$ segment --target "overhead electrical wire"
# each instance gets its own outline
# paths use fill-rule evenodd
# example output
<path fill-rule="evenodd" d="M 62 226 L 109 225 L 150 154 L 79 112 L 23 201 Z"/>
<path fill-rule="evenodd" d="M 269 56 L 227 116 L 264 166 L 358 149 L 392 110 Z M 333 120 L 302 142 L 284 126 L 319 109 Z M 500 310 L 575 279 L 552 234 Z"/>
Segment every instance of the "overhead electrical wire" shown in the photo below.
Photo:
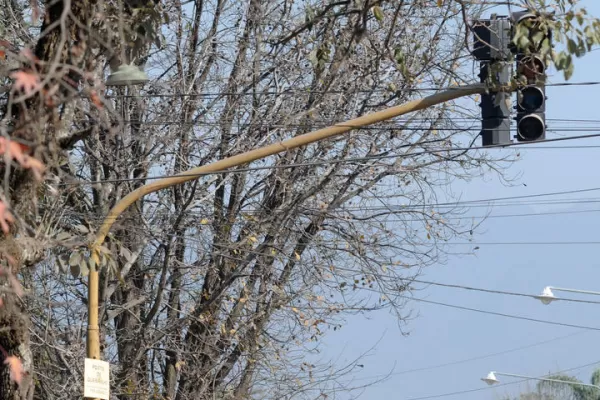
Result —
<path fill-rule="evenodd" d="M 504 355 L 540 346 L 573 337 L 590 332 L 589 330 L 580 330 L 573 333 L 568 334 L 537 342 L 505 350 L 472 357 L 438 364 L 422 367 L 392 372 L 385 376 L 394 376 L 432 370 L 452 366 L 485 359 Z M 380 377 L 375 377 L 371 378 L 360 378 L 361 380 L 368 379 L 374 379 Z"/>
<path fill-rule="evenodd" d="M 511 202 L 500 202 L 492 200 L 480 203 L 468 204 L 469 208 L 477 208 L 494 206 L 495 207 L 539 206 L 540 205 L 564 205 L 587 204 L 594 204 L 600 202 L 600 198 L 592 197 L 584 197 L 580 198 L 567 198 L 542 200 Z M 357 211 L 389 211 L 390 214 L 399 213 L 416 209 L 429 208 L 452 208 L 464 205 L 459 199 L 454 203 L 421 203 L 409 204 L 391 204 L 387 206 L 350 206 L 340 207 L 338 211 L 354 212 Z M 248 210 L 242 212 L 263 212 L 260 210 Z M 305 207 L 305 211 L 316 211 L 318 210 Z"/>
<path fill-rule="evenodd" d="M 310 124 L 302 124 L 298 122 L 292 123 L 286 123 L 284 122 L 276 123 L 264 120 L 248 122 L 242 121 L 237 118 L 226 118 L 228 119 L 196 120 L 189 121 L 175 120 L 158 120 L 154 119 L 150 121 L 134 120 L 122 120 L 114 121 L 126 124 L 165 125 L 171 124 L 176 125 L 199 125 L 216 126 L 226 122 L 236 122 L 244 127 L 253 126 L 297 127 L 319 127 L 319 123 L 323 126 L 338 125 L 344 124 L 338 120 L 334 120 L 318 118 L 310 118 Z M 476 116 L 468 117 L 436 116 L 430 117 L 416 118 L 395 118 L 377 123 L 374 127 L 379 127 L 382 129 L 389 129 L 393 128 L 402 129 L 398 124 L 415 123 L 435 123 L 431 126 L 426 128 L 420 127 L 417 129 L 433 129 L 446 130 L 443 126 L 434 125 L 443 122 L 462 123 L 479 123 L 482 119 Z M 600 120 L 576 119 L 557 119 L 547 118 L 546 122 L 553 122 L 559 124 L 568 124 L 567 128 L 571 128 L 575 124 L 579 124 L 583 127 L 600 129 Z M 83 119 L 73 121 L 76 122 L 90 122 L 90 120 Z M 370 127 L 355 127 L 358 129 L 367 129 Z M 589 124 L 599 124 L 590 127 Z"/>
<path fill-rule="evenodd" d="M 527 144 L 534 143 L 543 143 L 600 137 L 600 133 L 595 134 L 549 139 L 536 142 L 521 142 L 492 146 L 474 146 L 468 147 L 428 150 L 406 154 L 397 154 L 357 157 L 334 160 L 327 160 L 310 162 L 287 164 L 274 165 L 259 167 L 236 168 L 234 169 L 192 174 L 187 173 L 159 175 L 139 178 L 131 178 L 111 179 L 95 181 L 83 181 L 63 182 L 59 186 L 86 185 L 92 185 L 97 184 L 151 180 L 182 176 L 196 177 L 221 174 L 240 173 L 254 171 L 293 168 L 307 166 L 327 165 L 345 163 L 353 163 L 357 162 L 383 160 L 395 158 L 399 159 L 431 154 L 444 158 L 437 153 L 460 152 L 464 152 L 476 150 L 484 150 L 522 146 L 526 148 Z M 406 147 L 418 145 L 418 143 L 412 143 Z"/>
<path fill-rule="evenodd" d="M 289 94 L 295 95 L 302 94 L 310 95 L 313 94 L 355 94 L 359 93 L 366 94 L 379 93 L 398 94 L 410 92 L 439 91 L 464 90 L 464 88 L 451 86 L 449 87 L 432 87 L 410 88 L 395 90 L 384 89 L 360 90 L 340 90 L 316 91 L 308 89 L 304 90 L 291 89 L 278 91 L 273 90 L 241 92 L 215 92 L 193 93 L 162 94 L 158 93 L 142 93 L 135 95 L 110 95 L 104 97 L 108 98 L 143 98 L 147 97 L 152 98 L 185 97 L 211 97 L 234 96 L 280 95 Z M 600 81 L 585 81 L 581 82 L 546 83 L 545 87 L 591 86 L 600 85 Z"/>
<path fill-rule="evenodd" d="M 537 299 L 538 295 L 531 294 L 498 290 L 474 287 L 464 285 L 452 284 L 428 281 L 416 279 L 407 279 L 407 281 L 429 285 L 458 289 L 488 293 L 530 298 Z M 557 297 L 552 300 L 560 301 L 580 303 L 595 304 L 600 304 L 600 301 L 584 300 L 579 299 L 563 298 L 559 298 Z M 399 279 L 397 280 L 403 281 L 403 279 Z"/>
<path fill-rule="evenodd" d="M 532 217 L 556 215 L 568 215 L 592 213 L 599 213 L 600 209 L 591 209 L 587 210 L 582 210 L 562 211 L 531 213 L 509 214 L 471 215 L 442 217 L 442 221 L 459 220 L 482 220 L 487 219 L 510 218 Z M 426 220 L 425 217 L 417 219 L 394 219 L 386 218 L 386 216 L 404 213 L 406 211 L 391 212 L 385 216 L 354 216 L 348 219 L 350 222 L 355 221 L 359 218 L 366 221 L 371 220 L 380 221 L 376 218 L 384 219 L 387 222 L 420 222 Z M 74 217 L 81 217 L 85 216 L 88 221 L 97 220 L 102 220 L 104 216 L 96 216 L 81 212 L 69 211 L 69 216 Z M 204 217 L 207 213 L 193 212 L 186 212 L 190 217 L 197 216 Z M 342 215 L 329 215 L 328 219 L 345 219 L 346 217 Z M 153 216 L 164 215 L 168 215 L 166 210 L 165 212 L 154 213 Z M 532 204 L 537 205 L 540 203 L 526 203 L 522 205 L 528 205 Z M 570 205 L 575 203 L 566 203 Z M 369 212 L 374 210 L 365 210 Z M 519 205 L 518 203 L 512 206 Z M 256 213 L 261 212 L 257 210 Z"/>
<path fill-rule="evenodd" d="M 521 379 L 513 382 L 502 383 L 496 385 L 467 390 L 459 391 L 427 396 L 407 398 L 402 400 L 426 400 L 438 398 L 447 397 L 481 391 L 489 390 L 500 387 L 519 384 L 530 380 L 532 379 Z M 600 364 L 600 361 L 596 361 L 594 362 L 575 367 L 554 372 L 549 374 L 542 375 L 541 377 L 548 377 L 554 375 L 563 373 L 570 372 L 581 369 Z"/>
<path fill-rule="evenodd" d="M 539 319 L 516 315 L 503 313 L 456 305 L 440 302 L 407 296 L 399 295 L 397 297 L 424 303 L 462 310 L 485 314 L 488 315 L 499 316 L 507 318 L 520 320 L 544 324 L 574 328 L 591 330 L 596 331 L 600 331 L 600 327 L 593 327 L 575 324 L 566 323 Z"/>

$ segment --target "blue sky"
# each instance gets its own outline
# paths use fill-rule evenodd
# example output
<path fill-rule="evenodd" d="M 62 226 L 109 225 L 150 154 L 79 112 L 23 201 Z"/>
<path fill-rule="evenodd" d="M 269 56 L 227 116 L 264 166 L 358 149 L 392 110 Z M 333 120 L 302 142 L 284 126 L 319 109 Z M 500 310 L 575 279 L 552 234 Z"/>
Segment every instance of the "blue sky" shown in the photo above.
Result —
<path fill-rule="evenodd" d="M 351 318 L 342 330 L 327 335 L 325 356 L 338 358 L 340 364 L 368 351 L 363 370 L 355 375 L 356 381 L 393 372 L 387 380 L 366 389 L 359 398 L 408 400 L 478 389 L 486 390 L 431 398 L 450 399 L 499 399 L 506 394 L 515 394 L 534 387 L 535 382 L 519 383 L 489 389 L 480 379 L 491 370 L 532 376 L 536 376 L 597 362 L 600 368 L 600 355 L 595 352 L 600 332 L 519 320 L 411 301 L 408 306 L 416 316 L 406 327 L 409 336 L 402 336 L 393 316 L 386 312 Z M 493 245 L 484 243 L 600 241 L 600 206 L 591 203 L 558 205 L 522 204 L 512 207 L 492 207 L 491 215 L 596 210 L 591 212 L 511 218 L 490 218 L 480 228 L 475 239 L 480 248 L 474 256 L 452 256 L 446 264 L 427 268 L 420 278 L 424 280 L 498 290 L 537 294 L 547 285 L 600 291 L 600 262 L 596 245 L 555 244 L 551 245 Z M 512 186 L 506 186 L 493 176 L 461 186 L 459 182 L 451 188 L 465 200 L 524 195 L 600 187 L 598 148 L 558 149 L 522 149 L 521 154 L 523 159 L 512 166 L 510 173 L 521 178 Z M 600 304 L 556 302 L 546 306 L 534 299 L 431 286 L 416 293 L 417 297 L 433 301 L 550 321 L 600 328 Z M 595 86 L 547 87 L 548 100 L 546 117 L 550 119 L 600 119 L 600 86 Z M 571 82 L 600 81 L 600 51 L 595 51 L 576 61 L 576 70 Z M 600 138 L 550 143 L 546 146 L 600 145 Z M 600 123 L 589 123 L 592 132 L 548 132 L 548 138 L 600 132 Z M 600 1 L 589 0 L 582 2 L 592 15 L 600 16 Z M 551 197 L 565 199 L 600 198 L 599 192 Z M 573 370 L 571 374 L 587 382 L 594 367 Z M 549 123 L 548 130 L 572 127 L 567 123 Z M 499 353 L 528 346 L 522 350 L 481 358 L 492 353 Z M 589 296 L 580 297 L 564 293 L 563 297 L 600 300 Z M 515 378 L 499 377 L 503 383 L 517 382 Z M 556 73 L 551 82 L 562 82 L 562 76 Z M 470 215 L 482 215 L 483 209 L 473 209 Z M 455 246 L 457 252 L 468 250 L 465 246 Z M 429 367 L 448 363 L 454 364 L 436 368 Z M 422 370 L 406 373 L 399 372 L 413 369 Z"/>

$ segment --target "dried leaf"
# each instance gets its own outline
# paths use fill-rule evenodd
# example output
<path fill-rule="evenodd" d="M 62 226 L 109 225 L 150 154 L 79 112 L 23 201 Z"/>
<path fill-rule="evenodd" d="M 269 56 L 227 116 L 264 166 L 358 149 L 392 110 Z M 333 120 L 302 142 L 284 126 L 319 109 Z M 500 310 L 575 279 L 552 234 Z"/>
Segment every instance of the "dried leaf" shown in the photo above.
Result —
<path fill-rule="evenodd" d="M 21 143 L 14 141 L 7 140 L 6 138 L 0 137 L 0 154 L 5 154 L 9 160 L 14 159 L 21 167 L 32 170 L 37 180 L 41 180 L 45 167 L 42 162 L 33 157 L 29 156 L 24 152 L 29 150 L 29 147 Z"/>
<path fill-rule="evenodd" d="M 8 209 L 5 203 L 1 201 L 0 202 L 0 227 L 5 234 L 9 234 L 10 228 L 9 224 L 14 223 L 15 220 L 13 215 L 12 214 Z"/>
<path fill-rule="evenodd" d="M 67 267 L 69 264 L 68 260 L 66 255 L 61 255 L 57 257 L 56 262 L 59 268 L 60 268 L 60 272 L 64 273 L 67 271 Z"/>
<path fill-rule="evenodd" d="M 24 94 L 28 96 L 32 94 L 39 88 L 41 83 L 38 75 L 33 73 L 22 71 L 14 71 L 10 76 L 15 80 L 14 85 L 17 90 L 21 90 Z"/>
<path fill-rule="evenodd" d="M 9 273 L 8 276 L 9 281 L 14 292 L 18 297 L 23 297 L 24 293 L 23 289 L 20 283 L 16 277 L 11 273 Z"/>
<path fill-rule="evenodd" d="M 384 14 L 380 6 L 374 6 L 372 10 L 375 17 L 378 21 L 382 21 L 384 18 Z"/>
<path fill-rule="evenodd" d="M 103 103 L 98 94 L 96 91 L 92 91 L 90 94 L 90 98 L 93 104 L 97 106 L 95 107 L 101 108 L 103 107 Z"/>
<path fill-rule="evenodd" d="M 104 255 L 105 254 L 111 254 L 111 252 L 107 247 L 100 245 L 102 246 L 98 246 L 97 250 Z"/>
<path fill-rule="evenodd" d="M 37 181 L 41 181 L 43 177 L 43 174 L 46 168 L 42 162 L 35 158 L 30 156 L 26 155 L 24 160 L 21 164 L 22 168 L 30 169 L 34 175 Z"/>
<path fill-rule="evenodd" d="M 88 261 L 86 259 L 82 259 L 79 264 L 80 275 L 85 276 L 89 275 Z"/>
<path fill-rule="evenodd" d="M 58 241 L 64 241 L 68 240 L 72 238 L 72 236 L 70 233 L 66 232 L 60 232 L 60 233 L 56 235 L 55 239 Z"/>
<path fill-rule="evenodd" d="M 36 24 L 37 22 L 40 18 L 40 9 L 39 4 L 37 0 L 30 0 L 30 6 L 31 12 L 32 24 Z"/>
<path fill-rule="evenodd" d="M 124 247 L 121 247 L 120 250 L 120 255 L 126 259 L 129 263 L 132 260 L 133 256 L 132 252 L 128 249 Z"/>
<path fill-rule="evenodd" d="M 18 384 L 21 383 L 24 371 L 22 363 L 20 359 L 14 356 L 8 356 L 3 363 L 9 367 L 10 375 L 10 379 Z"/>
<path fill-rule="evenodd" d="M 209 223 L 208 219 L 204 218 L 205 219 L 201 219 L 200 224 L 204 225 Z"/>
<path fill-rule="evenodd" d="M 85 226 L 80 224 L 76 225 L 73 228 L 79 232 L 84 234 L 89 233 L 89 229 Z"/>

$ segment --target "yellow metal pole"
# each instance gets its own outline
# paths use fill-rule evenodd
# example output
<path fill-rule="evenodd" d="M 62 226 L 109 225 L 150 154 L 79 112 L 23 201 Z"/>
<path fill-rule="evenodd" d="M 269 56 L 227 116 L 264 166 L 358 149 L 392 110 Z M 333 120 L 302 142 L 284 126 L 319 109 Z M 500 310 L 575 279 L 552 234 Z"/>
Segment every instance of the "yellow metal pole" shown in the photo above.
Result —
<path fill-rule="evenodd" d="M 161 179 L 145 185 L 128 194 L 113 207 L 103 222 L 91 247 L 92 256 L 96 259 L 96 268 L 90 268 L 88 290 L 88 317 L 87 358 L 100 359 L 99 329 L 98 322 L 98 292 L 99 286 L 98 267 L 98 247 L 102 245 L 114 222 L 128 207 L 147 194 L 196 179 L 203 174 L 224 170 L 246 164 L 256 160 L 303 146 L 328 138 L 342 134 L 352 130 L 420 110 L 461 97 L 485 92 L 486 87 L 480 84 L 451 88 L 433 95 L 373 113 L 276 143 L 223 159 L 210 164 L 194 168 L 171 177 Z"/>

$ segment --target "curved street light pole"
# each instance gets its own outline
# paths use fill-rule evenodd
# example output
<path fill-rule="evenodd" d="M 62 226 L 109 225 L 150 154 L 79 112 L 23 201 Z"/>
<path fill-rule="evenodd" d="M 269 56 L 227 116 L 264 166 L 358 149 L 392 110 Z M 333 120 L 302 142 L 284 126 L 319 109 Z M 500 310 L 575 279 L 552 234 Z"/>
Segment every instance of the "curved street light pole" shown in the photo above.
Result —
<path fill-rule="evenodd" d="M 205 174 L 219 172 L 276 154 L 284 152 L 342 134 L 358 128 L 366 126 L 423 109 L 465 96 L 484 93 L 487 89 L 483 84 L 470 85 L 454 87 L 426 97 L 340 123 L 279 142 L 220 160 L 210 164 L 194 168 L 171 177 L 164 178 L 145 185 L 133 191 L 120 200 L 116 204 L 110 211 L 99 229 L 94 242 L 90 245 L 91 255 L 96 267 L 90 268 L 88 282 L 88 319 L 86 351 L 87 358 L 100 359 L 99 325 L 98 321 L 99 261 L 99 249 L 117 218 L 130 206 L 144 196 L 151 193 L 196 179 Z"/>
<path fill-rule="evenodd" d="M 595 295 L 600 295 L 600 292 L 596 291 L 583 290 L 564 288 L 555 287 L 551 286 L 548 286 L 548 288 L 554 291 L 560 291 L 574 293 L 586 294 Z"/>
<path fill-rule="evenodd" d="M 530 380 L 548 381 L 549 382 L 562 383 L 572 385 L 591 387 L 598 389 L 600 389 L 600 386 L 578 382 L 548 378 L 534 377 L 516 374 L 506 373 L 501 372 L 491 371 L 486 377 L 481 379 L 489 385 L 491 385 L 499 383 L 499 380 L 496 379 L 496 375 L 511 377 L 522 378 Z"/>

